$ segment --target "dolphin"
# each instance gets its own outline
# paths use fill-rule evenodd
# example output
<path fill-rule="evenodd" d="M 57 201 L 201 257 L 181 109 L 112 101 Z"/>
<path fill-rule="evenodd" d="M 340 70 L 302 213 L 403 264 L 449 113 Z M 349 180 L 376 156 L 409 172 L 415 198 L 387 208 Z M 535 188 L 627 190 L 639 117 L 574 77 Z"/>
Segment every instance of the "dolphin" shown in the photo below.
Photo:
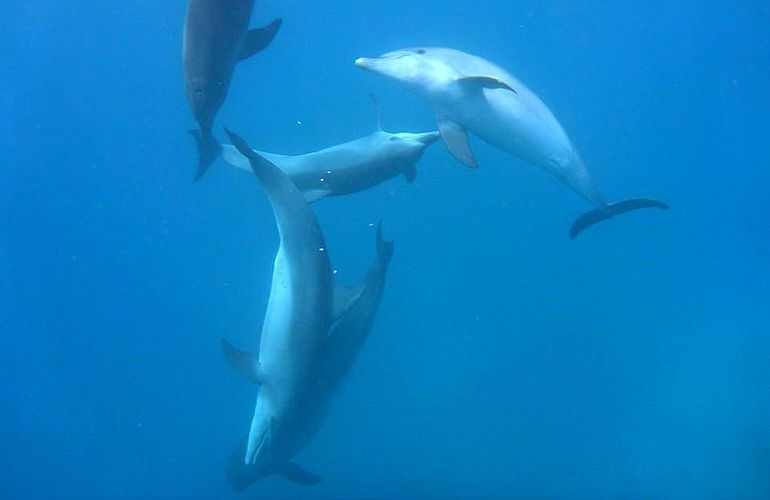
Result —
<path fill-rule="evenodd" d="M 311 203 L 327 196 L 336 196 L 354 193 L 368 189 L 402 173 L 409 183 L 415 180 L 416 173 L 415 164 L 421 157 L 426 148 L 440 137 L 439 132 L 411 133 L 407 132 L 395 133 L 386 132 L 380 127 L 379 112 L 377 110 L 377 126 L 373 133 L 364 137 L 303 155 L 283 155 L 260 151 L 256 152 L 283 170 Z M 252 170 L 249 161 L 234 146 L 224 144 L 222 153 L 225 161 L 243 170 Z"/>
<path fill-rule="evenodd" d="M 346 293 L 336 296 L 335 300 L 348 300 L 348 304 L 337 304 L 336 309 L 345 311 L 330 330 L 323 356 L 323 364 L 317 376 L 315 394 L 306 401 L 306 433 L 312 436 L 319 428 L 325 416 L 330 401 L 354 363 L 361 348 L 368 337 L 381 301 L 388 265 L 393 253 L 393 243 L 384 239 L 378 224 L 376 240 L 377 255 L 361 286 L 350 290 L 343 289 Z M 266 468 L 244 463 L 243 457 L 246 450 L 246 438 L 243 438 L 230 456 L 227 466 L 227 478 L 236 491 L 241 491 L 268 473 Z M 307 471 L 291 462 L 279 470 L 281 474 L 296 483 L 303 485 L 315 484 L 321 480 L 320 476 Z M 226 352 L 232 351 L 233 347 L 227 346 Z"/>
<path fill-rule="evenodd" d="M 277 19 L 265 27 L 249 30 L 248 26 L 253 6 L 254 0 L 189 0 L 184 26 L 183 47 L 183 61 L 185 85 L 188 103 L 200 128 L 190 132 L 195 139 L 198 151 L 198 165 L 194 179 L 199 180 L 220 152 L 220 145 L 212 133 L 212 126 L 215 116 L 225 100 L 236 63 L 260 51 L 269 45 L 280 27 L 281 20 Z"/>
<path fill-rule="evenodd" d="M 490 144 L 544 169 L 597 207 L 577 218 L 570 229 L 570 237 L 574 239 L 580 232 L 601 221 L 632 210 L 649 207 L 668 209 L 668 205 L 658 200 L 641 198 L 607 202 L 602 198 L 578 152 L 551 111 L 532 91 L 500 67 L 482 58 L 453 49 L 420 47 L 393 51 L 376 58 L 359 58 L 354 62 L 358 67 L 390 78 L 426 99 L 433 108 L 442 139 L 451 154 L 461 162 L 475 168 L 477 163 L 468 143 L 467 132 L 471 132 Z"/>
<path fill-rule="evenodd" d="M 228 465 L 228 478 L 235 489 L 242 489 L 255 480 L 270 473 L 280 474 L 300 484 L 312 484 L 321 479 L 290 460 L 312 439 L 320 426 L 327 401 L 337 379 L 341 378 L 340 370 L 327 363 L 327 359 L 349 359 L 350 355 L 334 355 L 335 351 L 351 353 L 349 341 L 335 341 L 336 335 L 329 335 L 333 319 L 338 318 L 337 329 L 352 317 L 347 312 L 355 311 L 361 297 L 369 297 L 366 286 L 351 288 L 334 286 L 328 253 L 321 230 L 309 205 L 302 194 L 279 168 L 255 153 L 245 141 L 232 132 L 226 131 L 234 146 L 249 159 L 255 174 L 264 186 L 273 209 L 280 236 L 280 244 L 275 260 L 271 288 L 257 355 L 239 350 L 223 339 L 222 346 L 228 361 L 243 375 L 259 385 L 259 392 L 248 435 L 237 448 Z M 382 243 L 383 253 L 389 247 Z"/>

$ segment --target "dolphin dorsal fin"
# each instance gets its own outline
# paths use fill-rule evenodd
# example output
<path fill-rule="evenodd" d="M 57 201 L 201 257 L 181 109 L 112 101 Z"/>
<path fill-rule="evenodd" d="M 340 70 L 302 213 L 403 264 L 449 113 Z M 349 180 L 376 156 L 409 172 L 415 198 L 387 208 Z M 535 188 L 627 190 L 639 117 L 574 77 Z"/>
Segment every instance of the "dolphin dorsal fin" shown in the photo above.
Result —
<path fill-rule="evenodd" d="M 248 58 L 266 48 L 272 41 L 281 25 L 282 21 L 280 17 L 265 27 L 252 29 L 246 32 L 238 59 L 241 61 Z"/>
<path fill-rule="evenodd" d="M 252 353 L 238 349 L 225 339 L 221 337 L 221 347 L 226 359 L 236 372 L 240 374 L 246 379 L 256 383 L 261 383 L 261 378 L 258 372 L 258 363 L 255 356 Z"/>
<path fill-rule="evenodd" d="M 381 121 L 381 117 L 379 105 L 378 101 L 375 95 L 370 93 L 369 96 L 372 102 L 375 114 L 376 121 L 376 125 L 375 132 L 382 132 Z"/>

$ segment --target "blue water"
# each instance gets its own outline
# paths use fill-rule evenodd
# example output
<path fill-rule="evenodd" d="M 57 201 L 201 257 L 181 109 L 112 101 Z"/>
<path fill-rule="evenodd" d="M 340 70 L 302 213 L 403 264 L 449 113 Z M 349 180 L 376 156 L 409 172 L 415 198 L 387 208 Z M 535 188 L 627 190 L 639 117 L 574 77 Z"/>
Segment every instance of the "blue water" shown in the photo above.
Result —
<path fill-rule="evenodd" d="M 185 2 L 45 1 L 6 3 L 0 26 L 0 378 L 0 498 L 770 498 L 770 96 L 770 8 L 766 2 L 558 2 L 361 0 L 354 3 L 287 0 L 256 2 L 253 27 L 282 16 L 285 23 L 271 47 L 239 66 L 217 124 L 234 128 L 260 150 L 302 153 L 369 134 L 376 123 L 367 94 L 377 94 L 388 131 L 426 131 L 435 127 L 431 111 L 418 97 L 354 66 L 353 59 L 416 45 L 450 46 L 496 61 L 538 93 L 560 119 L 607 198 L 653 196 L 671 203 L 671 212 L 642 211 L 603 223 L 571 242 L 566 235 L 571 220 L 590 206 L 546 174 L 477 140 L 472 141 L 481 169 L 469 170 L 452 159 L 440 143 L 426 150 L 414 186 L 399 178 L 363 193 L 315 204 L 340 279 L 356 282 L 375 253 L 371 224 L 380 219 L 397 246 L 375 327 L 320 433 L 296 461 L 325 479 L 304 489 L 275 476 L 262 479 L 243 494 L 232 493 L 223 473 L 228 454 L 248 425 L 256 389 L 228 369 L 219 350 L 219 336 L 253 347 L 265 307 L 277 235 L 264 191 L 252 177 L 219 162 L 198 183 L 192 184 L 196 152 L 187 131 L 195 125 L 183 94 L 181 47 Z"/>

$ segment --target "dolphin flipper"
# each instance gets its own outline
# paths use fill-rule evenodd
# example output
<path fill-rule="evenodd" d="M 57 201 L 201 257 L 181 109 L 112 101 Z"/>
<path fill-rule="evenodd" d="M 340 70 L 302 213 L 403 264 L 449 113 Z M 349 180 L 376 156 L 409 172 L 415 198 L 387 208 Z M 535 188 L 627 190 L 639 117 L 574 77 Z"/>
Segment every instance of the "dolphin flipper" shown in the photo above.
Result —
<path fill-rule="evenodd" d="M 415 181 L 417 173 L 416 168 L 414 164 L 409 164 L 402 169 L 402 173 L 404 176 L 407 182 L 411 184 Z"/>
<path fill-rule="evenodd" d="M 321 476 L 315 474 L 310 472 L 293 462 L 290 462 L 275 472 L 283 476 L 287 479 L 297 484 L 307 486 L 317 484 L 322 480 Z"/>
<path fill-rule="evenodd" d="M 236 372 L 245 377 L 246 379 L 259 384 L 261 380 L 258 370 L 258 364 L 255 357 L 252 353 L 238 349 L 225 339 L 221 337 L 221 347 L 226 359 Z"/>
<path fill-rule="evenodd" d="M 208 169 L 216 158 L 220 153 L 222 149 L 220 144 L 210 131 L 194 129 L 189 131 L 195 140 L 198 152 L 198 161 L 197 170 L 193 180 L 196 181 L 200 179 Z"/>
<path fill-rule="evenodd" d="M 621 214 L 634 210 L 645 208 L 651 208 L 670 209 L 669 205 L 659 200 L 639 198 L 618 201 L 613 203 L 608 203 L 605 207 L 592 210 L 583 214 L 575 220 L 570 229 L 569 235 L 571 239 L 574 239 L 584 230 L 600 222 Z"/>
<path fill-rule="evenodd" d="M 515 94 L 519 94 L 516 90 L 506 83 L 498 79 L 486 76 L 469 76 L 467 77 L 463 77 L 458 79 L 459 82 L 464 83 L 474 84 L 486 89 L 502 89 L 509 90 Z"/>
<path fill-rule="evenodd" d="M 239 61 L 246 59 L 266 48 L 271 43 L 282 23 L 282 19 L 278 18 L 265 27 L 249 30 L 246 34 L 239 56 Z"/>
<path fill-rule="evenodd" d="M 469 145 L 467 131 L 459 124 L 450 120 L 444 115 L 437 113 L 436 120 L 443 142 L 451 154 L 459 161 L 472 168 L 477 168 L 478 165 Z"/>

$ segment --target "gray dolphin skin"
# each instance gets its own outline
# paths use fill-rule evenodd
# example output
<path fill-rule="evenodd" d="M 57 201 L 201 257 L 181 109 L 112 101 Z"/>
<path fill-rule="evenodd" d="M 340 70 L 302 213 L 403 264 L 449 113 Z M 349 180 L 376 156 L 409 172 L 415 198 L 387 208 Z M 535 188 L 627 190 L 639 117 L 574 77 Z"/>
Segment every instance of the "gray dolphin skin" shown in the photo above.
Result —
<path fill-rule="evenodd" d="M 346 371 L 371 324 L 364 317 L 366 313 L 374 317 L 378 304 L 391 247 L 378 236 L 379 257 L 376 265 L 381 271 L 372 271 L 364 285 L 351 289 L 334 286 L 328 253 L 321 230 L 309 205 L 302 194 L 279 168 L 253 151 L 243 139 L 228 131 L 231 142 L 249 160 L 254 172 L 266 190 L 273 209 L 280 236 L 280 244 L 275 260 L 269 299 L 256 356 L 236 348 L 223 339 L 222 346 L 228 360 L 242 374 L 259 385 L 259 392 L 248 435 L 230 458 L 227 471 L 228 479 L 237 491 L 259 478 L 274 472 L 300 484 L 313 484 L 321 479 L 306 471 L 290 460 L 312 439 L 320 426 L 329 397 Z M 336 334 L 351 332 L 356 325 L 363 325 L 367 331 L 357 330 L 341 342 Z M 334 317 L 339 319 L 330 333 Z"/>
<path fill-rule="evenodd" d="M 198 149 L 198 165 L 194 179 L 198 180 L 206 171 L 220 152 L 220 145 L 212 133 L 212 127 L 215 116 L 224 102 L 236 64 L 268 46 L 280 27 L 281 20 L 277 19 L 264 28 L 248 30 L 254 0 L 189 0 L 184 24 L 183 61 L 185 85 L 188 102 L 199 128 L 191 131 Z"/>
<path fill-rule="evenodd" d="M 486 142 L 541 168 L 550 173 L 597 207 L 576 219 L 570 230 L 570 237 L 574 239 L 580 232 L 601 221 L 632 210 L 649 207 L 665 209 L 670 208 L 665 203 L 652 199 L 631 199 L 608 203 L 602 198 L 578 152 L 549 108 L 531 91 L 518 80 L 496 65 L 482 58 L 453 49 L 420 47 L 393 51 L 376 58 L 359 58 L 354 62 L 361 68 L 388 77 L 427 100 L 433 109 L 443 141 L 452 155 L 467 166 L 476 167 L 477 163 L 468 143 L 468 130 Z"/>
<path fill-rule="evenodd" d="M 306 403 L 307 411 L 305 432 L 309 435 L 308 440 L 317 432 L 325 416 L 330 401 L 354 363 L 371 330 L 381 301 L 388 265 L 393 253 L 393 243 L 383 239 L 379 225 L 376 238 L 377 256 L 372 264 L 362 285 L 343 295 L 352 303 L 336 306 L 345 311 L 335 323 L 328 336 L 321 369 L 317 376 L 317 386 L 315 392 Z M 229 459 L 227 466 L 227 478 L 236 491 L 241 491 L 266 474 L 264 469 L 243 463 L 247 440 L 245 437 L 234 450 Z M 291 463 L 281 470 L 281 474 L 298 484 L 305 485 L 315 484 L 321 480 L 319 476 L 304 470 L 295 464 Z"/>
<path fill-rule="evenodd" d="M 415 180 L 416 172 L 415 165 L 429 145 L 437 141 L 440 135 L 437 131 L 421 133 L 389 133 L 382 130 L 378 118 L 376 130 L 368 136 L 310 153 L 299 155 L 283 155 L 259 151 L 257 153 L 272 162 L 288 175 L 297 187 L 302 191 L 309 202 L 313 202 L 328 196 L 337 196 L 359 192 L 370 188 L 401 174 L 411 183 Z M 222 154 L 225 161 L 241 169 L 252 170 L 248 161 L 234 146 L 224 144 Z"/>

